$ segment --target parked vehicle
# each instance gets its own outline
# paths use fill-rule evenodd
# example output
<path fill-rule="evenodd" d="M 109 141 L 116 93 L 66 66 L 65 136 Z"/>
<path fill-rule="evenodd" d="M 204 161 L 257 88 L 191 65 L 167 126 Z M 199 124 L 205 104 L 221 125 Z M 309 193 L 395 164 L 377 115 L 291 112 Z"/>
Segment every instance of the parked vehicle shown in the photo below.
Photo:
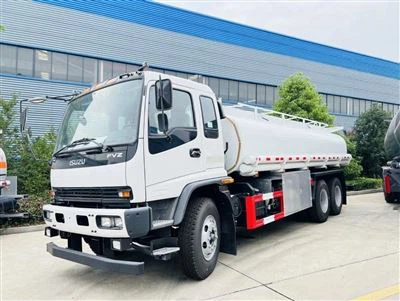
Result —
<path fill-rule="evenodd" d="M 54 256 L 94 267 L 129 273 L 140 273 L 144 271 L 144 263 L 118 259 L 129 251 L 141 252 L 165 261 L 179 252 L 185 274 L 196 279 L 204 279 L 214 271 L 219 251 L 236 255 L 236 228 L 252 230 L 306 209 L 314 222 L 325 222 L 330 215 L 340 214 L 342 205 L 346 203 L 346 193 L 342 168 L 351 161 L 343 139 L 334 133 L 336 129 L 319 122 L 241 104 L 223 106 L 208 86 L 194 81 L 148 71 L 140 71 L 120 76 L 90 88 L 69 102 L 61 128 L 52 162 L 51 181 L 54 200 L 42 208 L 47 227 L 45 233 L 48 237 L 59 236 L 68 240 L 68 248 L 62 248 L 51 242 L 47 244 L 47 250 Z M 81 252 L 83 239 L 97 256 Z"/>
<path fill-rule="evenodd" d="M 385 139 L 384 144 L 385 150 L 393 159 L 387 165 L 383 167 L 383 175 L 384 183 L 383 188 L 386 202 L 391 203 L 400 200 L 400 110 L 394 117 L 391 122 L 388 129 Z"/>
<path fill-rule="evenodd" d="M 26 196 L 23 195 L 7 195 L 2 192 L 9 187 L 11 183 L 7 179 L 7 163 L 6 156 L 3 150 L 0 147 L 0 225 L 10 219 L 21 218 L 27 218 L 30 216 L 26 213 L 18 212 L 19 206 L 18 202 Z"/>

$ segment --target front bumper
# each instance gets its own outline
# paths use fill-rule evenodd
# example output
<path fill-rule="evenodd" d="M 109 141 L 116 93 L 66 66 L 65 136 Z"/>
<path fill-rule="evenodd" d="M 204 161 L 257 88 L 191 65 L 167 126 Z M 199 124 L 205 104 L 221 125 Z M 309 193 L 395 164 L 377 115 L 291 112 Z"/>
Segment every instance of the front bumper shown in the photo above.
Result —
<path fill-rule="evenodd" d="M 89 266 L 95 268 L 102 269 L 114 272 L 134 274 L 140 274 L 144 273 L 144 262 L 136 262 L 128 261 L 116 260 L 94 255 L 89 254 L 67 248 L 63 248 L 58 246 L 51 242 L 47 244 L 47 250 L 51 255 L 81 264 Z"/>
<path fill-rule="evenodd" d="M 57 230 L 77 234 L 107 238 L 135 238 L 144 236 L 151 230 L 151 208 L 146 206 L 138 208 L 122 209 L 85 208 L 60 206 L 54 205 L 43 205 L 43 211 L 48 211 L 49 217 L 44 219 L 47 226 Z M 121 218 L 123 226 L 122 229 L 108 229 L 99 227 L 97 220 L 99 216 L 117 216 Z M 84 219 L 86 223 L 79 222 Z"/>

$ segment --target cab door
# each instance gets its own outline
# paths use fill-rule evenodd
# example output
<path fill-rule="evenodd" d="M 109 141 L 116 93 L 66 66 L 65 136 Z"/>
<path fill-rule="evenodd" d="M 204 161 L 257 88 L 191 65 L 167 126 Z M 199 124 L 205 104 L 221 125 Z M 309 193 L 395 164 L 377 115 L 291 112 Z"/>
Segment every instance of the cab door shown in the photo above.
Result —
<path fill-rule="evenodd" d="M 145 165 L 146 187 L 146 197 L 147 201 L 170 198 L 179 196 L 184 186 L 192 182 L 205 178 L 204 165 L 204 155 L 202 147 L 203 141 L 203 137 L 199 129 L 198 124 L 201 130 L 201 115 L 199 103 L 194 100 L 196 96 L 192 90 L 183 86 L 173 85 L 173 102 L 171 108 L 163 112 L 156 108 L 155 95 L 155 87 L 154 82 L 150 82 L 148 86 L 147 111 L 148 120 L 145 135 Z"/>

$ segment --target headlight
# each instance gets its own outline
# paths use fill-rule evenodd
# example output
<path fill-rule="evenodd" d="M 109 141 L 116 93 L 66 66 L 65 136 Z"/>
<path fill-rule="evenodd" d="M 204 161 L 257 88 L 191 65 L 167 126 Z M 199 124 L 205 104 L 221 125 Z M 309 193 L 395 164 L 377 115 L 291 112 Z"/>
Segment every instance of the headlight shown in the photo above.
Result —
<path fill-rule="evenodd" d="M 123 228 L 123 225 L 122 218 L 117 216 L 99 216 L 101 217 L 97 217 L 97 222 L 99 227 L 101 228 L 110 229 L 114 229 L 118 230 Z"/>
<path fill-rule="evenodd" d="M 101 227 L 110 228 L 112 227 L 112 221 L 111 217 L 103 217 L 105 216 L 101 217 Z"/>
<path fill-rule="evenodd" d="M 51 211 L 47 210 L 43 210 L 43 215 L 44 219 L 51 222 L 52 221 L 51 218 Z"/>

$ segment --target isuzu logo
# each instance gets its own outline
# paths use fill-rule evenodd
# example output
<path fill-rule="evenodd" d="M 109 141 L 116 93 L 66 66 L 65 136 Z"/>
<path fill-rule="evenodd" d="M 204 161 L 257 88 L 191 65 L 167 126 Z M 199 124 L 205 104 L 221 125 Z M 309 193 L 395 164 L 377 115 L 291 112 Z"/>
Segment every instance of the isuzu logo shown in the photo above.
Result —
<path fill-rule="evenodd" d="M 123 153 L 121 152 L 117 152 L 119 153 L 113 153 L 107 154 L 107 159 L 112 158 L 121 158 L 123 157 Z"/>
<path fill-rule="evenodd" d="M 78 159 L 74 160 L 70 160 L 69 162 L 69 166 L 77 166 L 84 165 L 85 163 L 85 159 Z"/>

